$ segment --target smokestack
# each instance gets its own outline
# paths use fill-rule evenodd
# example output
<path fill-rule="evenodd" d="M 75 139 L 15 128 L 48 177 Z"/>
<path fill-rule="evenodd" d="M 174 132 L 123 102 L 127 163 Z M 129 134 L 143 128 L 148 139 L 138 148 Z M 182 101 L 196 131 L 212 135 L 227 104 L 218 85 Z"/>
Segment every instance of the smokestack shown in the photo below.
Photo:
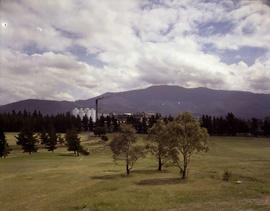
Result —
<path fill-rule="evenodd" d="M 98 97 L 96 100 L 96 122 L 98 119 Z"/>

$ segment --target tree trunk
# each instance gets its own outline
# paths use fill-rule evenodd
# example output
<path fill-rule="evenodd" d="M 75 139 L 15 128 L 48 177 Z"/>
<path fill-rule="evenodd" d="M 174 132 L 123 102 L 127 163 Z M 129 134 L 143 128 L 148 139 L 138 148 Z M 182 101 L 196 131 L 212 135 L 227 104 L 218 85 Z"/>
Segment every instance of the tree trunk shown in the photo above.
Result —
<path fill-rule="evenodd" d="M 126 153 L 126 172 L 128 176 L 130 174 L 129 163 L 128 154 L 128 150 Z"/>
<path fill-rule="evenodd" d="M 184 156 L 184 164 L 182 174 L 182 179 L 185 179 L 187 175 L 186 176 L 187 172 L 187 158 L 188 157 Z"/>
<path fill-rule="evenodd" d="M 159 160 L 158 171 L 160 171 L 162 170 L 162 164 L 161 157 L 159 155 L 158 162 Z"/>
<path fill-rule="evenodd" d="M 126 165 L 126 172 L 128 176 L 130 172 L 129 167 L 127 162 Z"/>

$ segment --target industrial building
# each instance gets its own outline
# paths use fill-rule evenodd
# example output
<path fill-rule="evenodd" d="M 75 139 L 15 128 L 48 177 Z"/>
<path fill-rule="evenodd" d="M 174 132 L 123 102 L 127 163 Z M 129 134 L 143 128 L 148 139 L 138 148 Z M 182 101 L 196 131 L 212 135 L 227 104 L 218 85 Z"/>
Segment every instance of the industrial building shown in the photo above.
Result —
<path fill-rule="evenodd" d="M 93 122 L 96 122 L 96 110 L 92 108 L 74 108 L 72 111 L 72 115 L 76 117 L 79 116 L 81 120 L 82 118 L 83 120 L 84 115 L 85 117 L 86 115 L 89 120 L 91 116 Z"/>

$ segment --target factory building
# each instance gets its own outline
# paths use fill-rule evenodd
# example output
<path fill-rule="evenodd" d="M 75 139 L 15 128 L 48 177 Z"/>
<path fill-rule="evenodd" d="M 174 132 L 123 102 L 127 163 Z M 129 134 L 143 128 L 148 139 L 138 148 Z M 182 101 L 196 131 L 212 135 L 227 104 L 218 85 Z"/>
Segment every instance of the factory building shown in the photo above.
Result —
<path fill-rule="evenodd" d="M 72 115 L 76 117 L 79 116 L 81 120 L 82 118 L 83 120 L 84 115 L 85 117 L 86 115 L 89 120 L 91 116 L 93 122 L 96 122 L 96 110 L 92 108 L 74 108 L 72 111 Z"/>

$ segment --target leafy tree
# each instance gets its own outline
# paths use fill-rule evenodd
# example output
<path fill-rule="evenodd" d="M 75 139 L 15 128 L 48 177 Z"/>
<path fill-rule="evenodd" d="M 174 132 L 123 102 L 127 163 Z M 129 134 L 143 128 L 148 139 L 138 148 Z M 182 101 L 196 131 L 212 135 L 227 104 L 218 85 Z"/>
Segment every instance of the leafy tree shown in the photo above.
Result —
<path fill-rule="evenodd" d="M 68 151 L 74 151 L 74 155 L 77 156 L 79 156 L 79 153 L 82 148 L 80 144 L 80 138 L 78 137 L 78 133 L 75 128 L 71 128 L 73 129 L 67 131 L 65 136 L 66 142 L 67 148 L 68 146 Z"/>
<path fill-rule="evenodd" d="M 8 143 L 7 143 L 5 135 L 1 128 L 0 129 L 0 155 L 1 159 L 2 157 L 6 158 L 10 152 L 12 150 L 9 147 Z"/>
<path fill-rule="evenodd" d="M 20 145 L 21 145 L 24 152 L 28 152 L 30 155 L 33 152 L 37 152 L 38 148 L 36 144 L 38 143 L 38 140 L 36 136 L 35 136 L 33 131 L 31 127 L 30 128 L 28 124 L 28 126 L 24 127 L 16 137 L 17 141 L 18 139 L 17 144 Z"/>
<path fill-rule="evenodd" d="M 49 152 L 50 151 L 54 152 L 54 151 L 57 147 L 56 148 L 57 143 L 57 139 L 58 139 L 55 129 L 53 125 L 50 125 L 50 129 L 49 129 L 47 142 L 45 143 L 46 147 L 46 150 L 47 148 Z"/>
<path fill-rule="evenodd" d="M 190 159 L 194 152 L 206 151 L 208 150 L 207 141 L 209 136 L 206 129 L 201 127 L 199 121 L 194 118 L 189 112 L 185 112 L 179 114 L 174 121 L 168 123 L 168 135 L 167 139 L 168 139 L 170 145 L 169 150 L 170 155 L 173 162 L 179 169 L 183 179 L 187 178 L 187 170 Z"/>
<path fill-rule="evenodd" d="M 127 175 L 129 175 L 131 170 L 138 159 L 144 155 L 144 147 L 135 145 L 136 141 L 136 134 L 135 128 L 131 125 L 121 125 L 120 127 L 120 131 L 113 139 L 110 144 L 111 149 L 113 153 L 113 158 L 115 161 L 120 160 L 124 160 L 126 164 L 126 171 Z"/>
<path fill-rule="evenodd" d="M 147 143 L 147 147 L 153 155 L 157 158 L 158 162 L 158 170 L 161 171 L 162 169 L 163 164 L 168 160 L 169 154 L 169 148 L 167 139 L 166 134 L 167 136 L 167 130 L 166 125 L 162 119 L 158 119 L 156 123 L 153 126 L 153 127 L 148 130 L 148 135 L 147 139 L 151 142 L 148 144 Z"/>

